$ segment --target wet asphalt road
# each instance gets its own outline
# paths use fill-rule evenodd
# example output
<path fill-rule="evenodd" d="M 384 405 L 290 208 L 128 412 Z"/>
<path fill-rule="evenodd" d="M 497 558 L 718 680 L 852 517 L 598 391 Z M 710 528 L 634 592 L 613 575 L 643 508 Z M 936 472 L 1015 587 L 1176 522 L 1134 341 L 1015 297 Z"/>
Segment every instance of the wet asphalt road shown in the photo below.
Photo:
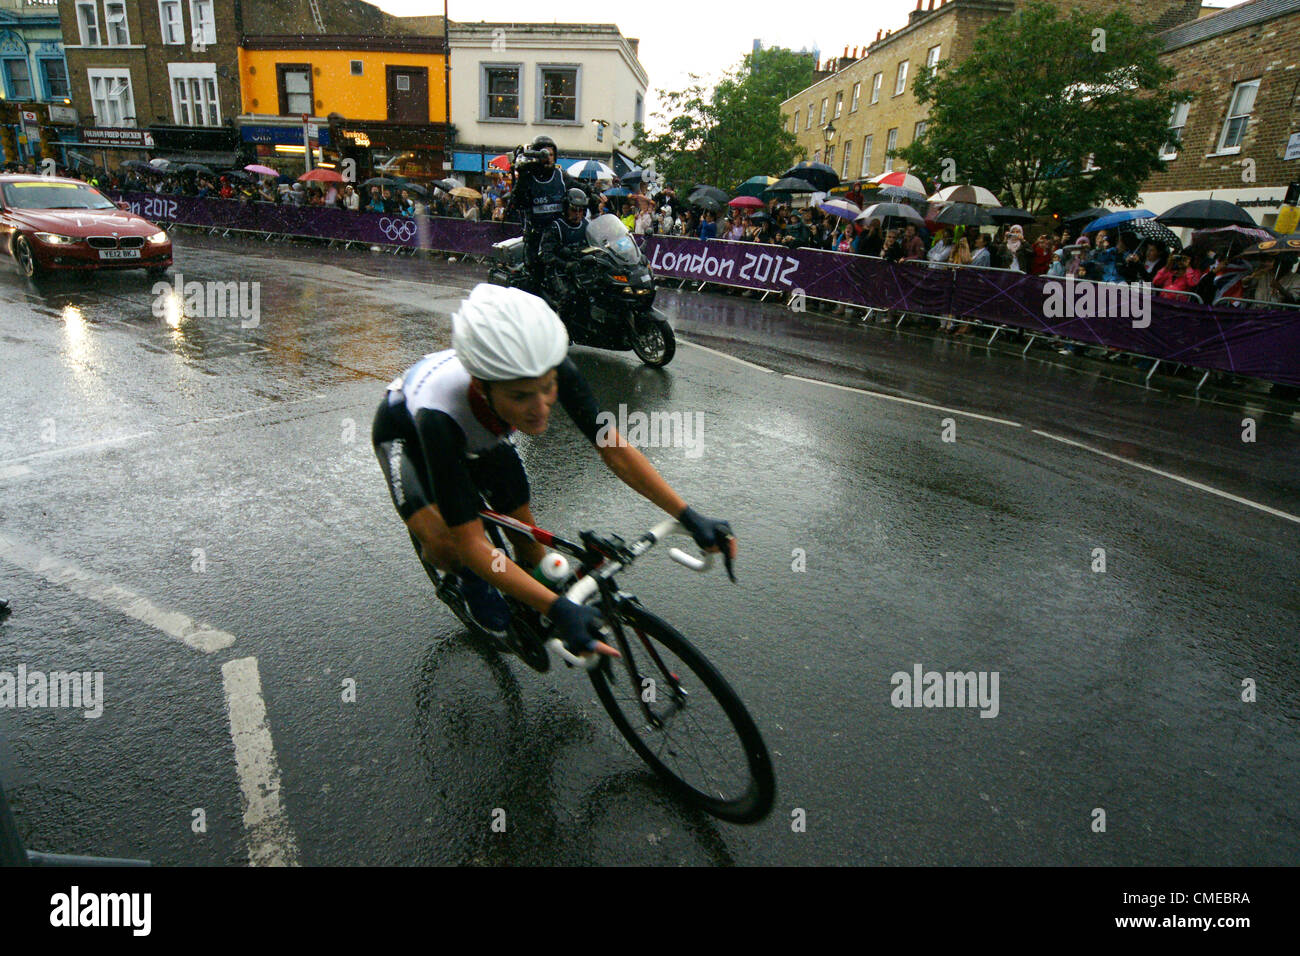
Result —
<path fill-rule="evenodd" d="M 155 318 L 149 281 L 139 272 L 31 286 L 0 262 L 0 592 L 16 609 L 0 626 L 0 669 L 103 671 L 105 710 L 96 720 L 68 710 L 0 709 L 0 772 L 29 847 L 147 858 L 166 864 L 242 864 L 271 848 L 303 863 L 1292 864 L 1300 861 L 1297 542 L 1300 418 L 1254 397 L 1193 400 L 1175 390 L 1143 390 L 1114 368 L 1021 348 L 850 323 L 734 296 L 663 293 L 683 343 L 667 371 L 645 369 L 631 354 L 573 350 L 603 406 L 703 414 L 703 454 L 653 447 L 645 452 L 688 501 L 733 523 L 741 539 L 740 584 L 694 575 L 652 552 L 622 582 L 703 648 L 746 700 L 773 752 L 779 787 L 776 810 L 759 826 L 731 827 L 685 808 L 661 788 L 612 728 L 585 678 L 562 668 L 544 676 L 476 651 L 432 593 L 391 507 L 369 445 L 370 419 L 387 382 L 422 353 L 449 345 L 449 310 L 485 272 L 482 266 L 180 236 L 175 270 L 189 280 L 260 282 L 261 322 Z M 540 523 L 563 533 L 589 527 L 633 535 L 659 520 L 655 510 L 611 477 L 562 413 L 544 437 L 521 440 Z M 254 661 L 281 789 L 246 816 L 227 700 L 231 661 Z M 998 672 L 999 712 L 891 707 L 891 674 L 922 669 Z M 208 653 L 167 634 L 171 613 L 233 637 Z M 1167 476 L 1172 474 L 1246 500 L 1232 501 Z M 1256 442 L 1241 441 L 1244 417 L 1256 420 Z M 1095 548 L 1105 548 L 1106 572 L 1092 571 Z M 1257 701 L 1242 702 L 1244 679 L 1256 683 Z M 904 403 L 819 382 L 907 398 Z"/>

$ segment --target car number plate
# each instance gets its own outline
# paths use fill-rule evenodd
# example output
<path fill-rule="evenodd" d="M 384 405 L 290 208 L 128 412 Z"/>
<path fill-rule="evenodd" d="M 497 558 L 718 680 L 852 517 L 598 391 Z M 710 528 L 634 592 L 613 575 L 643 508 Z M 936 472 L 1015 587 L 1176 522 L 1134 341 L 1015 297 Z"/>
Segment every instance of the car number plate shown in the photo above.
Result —
<path fill-rule="evenodd" d="M 140 259 L 140 250 L 136 249 L 113 249 L 111 250 L 99 250 L 99 257 L 101 260 Z"/>

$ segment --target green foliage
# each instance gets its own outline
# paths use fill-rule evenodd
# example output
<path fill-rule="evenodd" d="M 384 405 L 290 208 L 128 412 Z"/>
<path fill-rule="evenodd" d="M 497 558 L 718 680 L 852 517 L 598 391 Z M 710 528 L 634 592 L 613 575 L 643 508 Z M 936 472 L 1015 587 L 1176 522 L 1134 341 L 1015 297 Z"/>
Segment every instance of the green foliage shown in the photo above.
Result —
<path fill-rule="evenodd" d="M 919 102 L 930 105 L 929 124 L 922 139 L 896 152 L 927 183 L 949 184 L 945 169 L 956 173 L 951 181 L 981 185 L 997 193 L 1005 203 L 1030 210 L 1067 212 L 1095 205 L 1135 205 L 1141 184 L 1163 165 L 1158 157 L 1173 106 L 1189 97 L 1168 89 L 1176 71 L 1159 63 L 1160 39 L 1119 11 L 1100 17 L 1073 10 L 1067 20 L 1048 4 L 1035 2 L 981 30 L 971 56 L 958 66 L 921 74 L 913 87 Z"/>
<path fill-rule="evenodd" d="M 686 89 L 663 94 L 663 109 L 654 115 L 666 128 L 653 133 L 638 123 L 631 144 L 643 162 L 652 158 L 663 180 L 685 190 L 698 183 L 708 183 L 728 190 L 751 176 L 781 172 L 800 155 L 795 137 L 783 126 L 780 102 L 812 83 L 813 64 L 810 56 L 775 47 L 746 55 L 739 68 L 726 75 L 712 90 L 706 89 L 695 74 Z"/>

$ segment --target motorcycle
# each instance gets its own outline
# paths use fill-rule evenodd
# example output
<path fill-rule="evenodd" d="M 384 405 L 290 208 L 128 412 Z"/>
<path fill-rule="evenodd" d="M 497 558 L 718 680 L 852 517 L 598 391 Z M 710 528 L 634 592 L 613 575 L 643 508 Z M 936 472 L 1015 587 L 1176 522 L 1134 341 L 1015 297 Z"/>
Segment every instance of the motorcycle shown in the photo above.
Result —
<path fill-rule="evenodd" d="M 568 329 L 573 343 L 612 350 L 633 350 L 644 363 L 653 367 L 665 367 L 675 354 L 675 336 L 664 314 L 653 308 L 655 289 L 654 277 L 646 259 L 621 220 L 607 213 L 592 220 L 587 227 L 587 244 L 571 273 L 578 295 L 567 298 L 554 288 L 552 281 L 544 281 L 544 288 L 535 290 L 525 264 L 524 241 L 521 236 L 494 244 L 488 281 L 498 285 L 522 289 L 545 299 L 558 313 Z"/>

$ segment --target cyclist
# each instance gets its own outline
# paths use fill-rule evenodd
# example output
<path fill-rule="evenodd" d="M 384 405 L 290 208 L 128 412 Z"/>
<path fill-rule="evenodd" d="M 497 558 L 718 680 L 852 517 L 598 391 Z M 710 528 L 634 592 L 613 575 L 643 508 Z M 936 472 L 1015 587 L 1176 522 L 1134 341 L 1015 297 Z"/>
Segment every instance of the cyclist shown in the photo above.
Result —
<path fill-rule="evenodd" d="M 553 221 L 542 234 L 539 246 L 539 256 L 557 294 L 556 301 L 562 304 L 576 305 L 579 289 L 576 273 L 581 251 L 587 244 L 587 221 L 585 217 L 589 199 L 587 194 L 581 189 L 573 188 L 567 192 L 564 219 Z"/>
<path fill-rule="evenodd" d="M 510 437 L 516 429 L 531 436 L 545 433 L 556 400 L 596 449 L 609 470 L 639 494 L 679 520 L 704 551 L 723 551 L 729 569 L 738 547 L 728 522 L 702 517 L 675 492 L 642 454 L 612 432 L 598 443 L 597 405 L 593 394 L 567 354 L 568 336 L 560 319 L 542 299 L 518 289 L 479 284 L 453 316 L 452 348 L 425 356 L 391 384 L 375 418 L 371 439 L 396 509 L 421 546 L 424 561 L 453 576 L 475 623 L 487 633 L 503 638 L 510 616 L 501 591 L 547 616 L 556 626 L 556 634 L 572 653 L 618 654 L 597 636 L 604 620 L 597 609 L 558 596 L 517 564 L 499 560 L 478 516 L 485 494 L 493 509 L 533 525 L 527 476 Z M 546 549 L 526 536 L 507 531 L 522 565 L 532 569 L 544 556 Z"/>
<path fill-rule="evenodd" d="M 542 263 L 538 253 L 541 236 L 550 224 L 562 218 L 567 192 L 574 188 L 581 188 L 579 181 L 555 165 L 557 153 L 555 142 L 549 136 L 539 135 L 530 144 L 528 152 L 540 154 L 542 158 L 533 162 L 520 162 L 516 168 L 517 180 L 510 196 L 508 213 L 518 209 L 523 213 L 525 259 L 534 289 L 542 289 Z"/>

